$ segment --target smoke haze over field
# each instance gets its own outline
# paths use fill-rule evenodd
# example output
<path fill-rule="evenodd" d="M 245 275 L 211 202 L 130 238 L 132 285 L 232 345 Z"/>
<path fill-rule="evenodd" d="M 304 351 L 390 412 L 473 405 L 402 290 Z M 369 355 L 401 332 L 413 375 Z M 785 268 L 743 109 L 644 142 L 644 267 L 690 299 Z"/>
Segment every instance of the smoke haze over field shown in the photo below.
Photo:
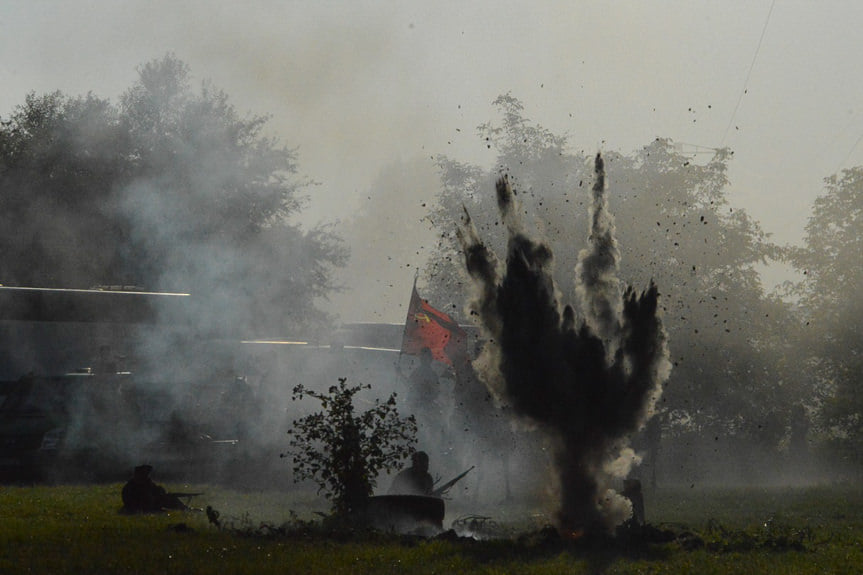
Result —
<path fill-rule="evenodd" d="M 467 324 L 464 301 L 471 286 L 458 251 L 457 220 L 466 205 L 479 232 L 467 242 L 508 254 L 507 274 L 498 278 L 490 252 L 471 261 L 486 290 L 477 311 L 505 354 L 479 363 L 502 396 L 522 397 L 516 408 L 558 441 L 556 461 L 546 460 L 535 434 L 513 434 L 481 385 L 469 390 L 438 364 L 448 406 L 430 413 L 432 466 L 445 475 L 478 465 L 466 482 L 490 500 L 513 489 L 528 492 L 557 465 L 562 484 L 582 485 L 593 498 L 628 466 L 623 437 L 645 421 L 666 368 L 662 327 L 669 332 L 674 367 L 655 418 L 658 482 L 752 482 L 795 476 L 815 466 L 808 443 L 863 437 L 855 374 L 859 373 L 858 309 L 844 299 L 859 286 L 860 168 L 844 171 L 827 186 L 841 202 L 822 201 L 817 225 L 803 229 L 828 175 L 863 163 L 863 76 L 855 70 L 863 8 L 837 0 L 812 5 L 761 0 L 730 8 L 725 2 L 531 2 L 278 2 L 274 1 L 0 2 L 0 254 L 0 284 L 68 288 L 120 284 L 189 294 L 187 309 L 160 314 L 180 327 L 8 322 L 7 341 L 33 344 L 17 358 L 14 345 L 0 345 L 8 381 L 28 372 L 55 374 L 97 363 L 103 345 L 146 385 L 221 427 L 218 437 L 247 432 L 275 454 L 289 421 L 302 412 L 286 392 L 295 382 L 324 389 L 341 378 L 404 392 L 410 361 L 393 371 L 399 333 L 380 344 L 348 346 L 329 330 L 345 322 L 372 322 L 397 332 L 404 323 L 413 280 L 429 303 Z M 241 375 L 268 409 L 240 431 L 223 408 L 205 409 L 189 382 L 213 384 L 202 397 L 226 398 Z M 608 421 L 544 412 L 520 383 L 538 378 L 555 394 L 590 395 Z M 616 523 L 624 514 L 618 506 L 596 511 L 578 492 L 563 492 L 563 524 Z M 554 343 L 528 366 L 518 354 L 522 330 Z M 612 178 L 610 217 L 600 168 L 591 193 L 593 155 L 598 149 Z M 588 373 L 606 392 L 567 388 L 573 371 Z M 506 461 L 478 461 L 505 452 L 526 474 L 498 473 Z M 502 172 L 519 197 L 500 187 L 500 212 L 489 192 Z M 777 279 L 806 278 L 776 298 L 767 292 Z M 852 440 L 833 461 L 855 461 L 859 450 Z M 639 287 L 657 283 L 642 294 L 620 289 L 619 276 Z M 153 61 L 189 75 L 154 74 Z M 240 344 L 246 338 L 279 338 L 280 344 Z M 531 323 L 506 315 L 527 305 Z M 809 253 L 781 245 L 805 239 Z M 633 386 L 638 392 L 619 403 L 619 390 Z M 585 452 L 583 434 L 601 436 Z M 166 421 L 171 410 L 152 409 Z"/>
<path fill-rule="evenodd" d="M 475 137 L 475 127 L 491 117 L 491 100 L 509 91 L 527 103 L 531 118 L 557 132 L 571 134 L 574 145 L 628 152 L 659 137 L 708 148 L 729 146 L 736 152 L 730 170 L 732 200 L 750 211 L 779 242 L 799 241 L 811 201 L 821 188 L 822 178 L 863 160 L 863 146 L 858 146 L 863 118 L 856 95 L 863 92 L 863 78 L 847 65 L 859 51 L 858 32 L 863 22 L 863 7 L 839 0 L 820 4 L 754 2 L 732 7 L 723 2 L 601 3 L 537 2 L 527 4 L 362 2 L 287 3 L 262 0 L 241 5 L 227 1 L 46 3 L 6 2 L 0 9 L 0 46 L 2 50 L 0 116 L 5 119 L 28 91 L 117 96 L 135 79 L 135 67 L 170 50 L 190 65 L 197 80 L 208 78 L 229 93 L 240 112 L 272 113 L 271 132 L 289 146 L 298 146 L 300 169 L 319 183 L 304 218 L 309 222 L 347 218 L 360 209 L 378 171 L 393 160 L 427 159 L 441 153 L 485 165 L 494 159 Z M 383 307 L 371 293 L 337 300 L 349 320 L 379 315 L 386 321 L 401 321 L 404 309 L 393 309 L 396 294 L 408 293 L 413 273 L 399 273 Z M 411 272 L 423 259 L 410 260 Z"/>

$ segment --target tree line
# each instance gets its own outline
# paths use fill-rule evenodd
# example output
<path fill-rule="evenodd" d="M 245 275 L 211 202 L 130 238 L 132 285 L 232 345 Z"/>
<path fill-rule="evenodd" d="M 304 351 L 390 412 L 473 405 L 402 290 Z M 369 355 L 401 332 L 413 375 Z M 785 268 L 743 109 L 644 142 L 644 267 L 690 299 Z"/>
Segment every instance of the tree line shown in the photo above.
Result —
<path fill-rule="evenodd" d="M 659 138 L 630 154 L 604 153 L 610 181 L 607 197 L 616 220 L 616 235 L 622 258 L 619 276 L 624 283 L 646 287 L 652 279 L 659 287 L 674 368 L 658 408 L 667 456 L 696 479 L 713 476 L 754 479 L 767 469 L 801 471 L 789 462 L 814 464 L 813 455 L 829 456 L 831 464 L 857 464 L 863 435 L 863 400 L 855 388 L 862 375 L 863 340 L 859 326 L 863 311 L 856 289 L 862 281 L 863 169 L 857 167 L 827 178 L 824 194 L 816 202 L 802 247 L 778 245 L 747 212 L 732 205 L 727 196 L 727 171 L 734 154 L 728 149 L 718 149 L 708 161 L 698 163 L 676 149 L 671 140 Z M 427 269 L 425 294 L 467 323 L 470 293 L 454 231 L 465 209 L 497 255 L 506 254 L 504 233 L 495 204 L 494 182 L 502 173 L 509 176 L 535 235 L 545 238 L 555 257 L 555 278 L 567 302 L 573 289 L 576 255 L 586 245 L 593 151 L 575 150 L 568 137 L 556 134 L 529 120 L 519 99 L 505 93 L 495 101 L 500 121 L 480 125 L 477 136 L 498 153 L 491 169 L 440 155 L 436 160 L 443 185 L 433 215 L 441 240 Z M 791 265 L 802 273 L 802 280 L 769 293 L 760 281 L 759 266 L 779 262 Z"/>
<path fill-rule="evenodd" d="M 266 116 L 240 117 L 225 94 L 206 82 L 193 89 L 188 66 L 172 54 L 138 67 L 138 80 L 114 103 L 91 94 L 74 98 L 59 92 L 40 95 L 31 93 L 0 124 L 0 273 L 2 284 L 45 287 L 86 288 L 101 285 L 121 285 L 150 290 L 194 292 L 203 303 L 195 312 L 203 322 L 254 325 L 265 333 L 281 333 L 286 324 L 309 327 L 330 319 L 313 302 L 333 290 L 332 270 L 345 262 L 348 252 L 338 237 L 326 226 L 305 230 L 289 221 L 308 201 L 305 191 L 311 182 L 298 174 L 297 153 L 264 134 Z"/>
<path fill-rule="evenodd" d="M 138 78 L 116 103 L 93 95 L 30 94 L 0 124 L 0 284 L 48 287 L 89 287 L 106 284 L 207 294 L 199 314 L 210 321 L 255 326 L 259 335 L 312 330 L 334 319 L 318 302 L 338 288 L 333 274 L 349 260 L 346 245 L 332 227 L 303 228 L 291 221 L 308 204 L 311 181 L 299 173 L 297 152 L 265 134 L 267 116 L 240 116 L 222 91 L 205 82 L 193 87 L 188 66 L 171 54 L 138 67 Z M 628 154 L 605 153 L 611 183 L 608 195 L 622 256 L 621 279 L 638 287 L 654 279 L 660 290 L 674 368 L 659 407 L 664 436 L 677 438 L 710 469 L 710 460 L 730 456 L 742 474 L 755 472 L 757 462 L 789 452 L 796 432 L 793 414 L 805 414 L 807 442 L 851 465 L 858 465 L 863 441 L 863 397 L 856 388 L 863 372 L 862 302 L 857 294 L 863 282 L 863 168 L 856 167 L 828 177 L 810 217 L 803 246 L 778 246 L 747 212 L 732 205 L 727 196 L 730 149 L 719 149 L 707 162 L 695 162 L 661 137 Z M 441 239 L 421 278 L 426 297 L 466 324 L 470 292 L 454 234 L 465 206 L 493 249 L 503 254 L 504 233 L 494 205 L 494 180 L 506 172 L 536 232 L 546 238 L 556 257 L 556 280 L 565 292 L 572 289 L 576 256 L 585 243 L 593 150 L 577 150 L 572 136 L 560 136 L 528 120 L 523 103 L 508 93 L 494 101 L 500 120 L 478 126 L 478 138 L 498 153 L 494 167 L 477 166 L 442 155 L 435 158 L 441 187 L 427 217 Z M 770 261 L 790 264 L 804 279 L 768 294 L 757 269 Z M 374 208 L 357 217 L 375 219 Z"/>

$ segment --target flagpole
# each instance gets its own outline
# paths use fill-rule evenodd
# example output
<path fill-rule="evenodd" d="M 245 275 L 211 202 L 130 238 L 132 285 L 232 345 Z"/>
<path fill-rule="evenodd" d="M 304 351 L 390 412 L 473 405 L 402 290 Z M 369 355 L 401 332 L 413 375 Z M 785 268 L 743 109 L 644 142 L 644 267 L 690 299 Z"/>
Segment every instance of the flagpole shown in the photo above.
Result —
<path fill-rule="evenodd" d="M 413 294 L 416 293 L 416 285 L 419 272 L 419 268 L 417 268 L 415 272 L 410 298 L 406 313 L 406 316 L 403 328 L 402 341 L 401 343 L 397 360 L 395 367 L 396 371 L 399 376 L 404 377 L 401 368 L 401 363 L 404 350 L 404 341 L 407 334 L 408 321 L 410 321 L 411 303 L 413 299 Z"/>
<path fill-rule="evenodd" d="M 409 300 L 408 308 L 406 314 L 405 326 L 403 329 L 403 341 L 406 334 L 407 328 L 407 323 L 410 318 L 410 304 L 411 300 Z M 411 294 L 411 299 L 415 291 L 416 293 L 416 287 L 419 270 L 417 269 L 414 276 Z"/>

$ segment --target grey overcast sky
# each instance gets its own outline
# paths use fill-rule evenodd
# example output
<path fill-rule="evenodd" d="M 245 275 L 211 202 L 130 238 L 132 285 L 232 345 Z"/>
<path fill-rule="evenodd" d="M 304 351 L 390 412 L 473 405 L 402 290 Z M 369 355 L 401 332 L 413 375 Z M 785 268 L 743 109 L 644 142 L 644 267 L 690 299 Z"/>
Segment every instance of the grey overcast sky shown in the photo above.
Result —
<path fill-rule="evenodd" d="M 858 68 L 863 50 L 863 3 L 850 0 L 765 0 L 447 1 L 145 0 L 5 0 L 0 3 L 0 117 L 8 115 L 30 90 L 40 93 L 58 89 L 73 95 L 89 92 L 114 99 L 136 79 L 136 66 L 172 51 L 189 65 L 196 81 L 207 79 L 226 91 L 240 113 L 271 114 L 270 131 L 287 145 L 299 147 L 301 171 L 319 182 L 306 217 L 315 221 L 349 217 L 384 164 L 441 153 L 490 166 L 493 158 L 476 136 L 476 125 L 496 118 L 492 100 L 507 91 L 524 102 L 526 116 L 554 132 L 568 135 L 573 149 L 630 152 L 660 136 L 697 147 L 732 147 L 730 200 L 747 211 L 779 242 L 798 243 L 824 177 L 863 161 L 863 75 Z"/>

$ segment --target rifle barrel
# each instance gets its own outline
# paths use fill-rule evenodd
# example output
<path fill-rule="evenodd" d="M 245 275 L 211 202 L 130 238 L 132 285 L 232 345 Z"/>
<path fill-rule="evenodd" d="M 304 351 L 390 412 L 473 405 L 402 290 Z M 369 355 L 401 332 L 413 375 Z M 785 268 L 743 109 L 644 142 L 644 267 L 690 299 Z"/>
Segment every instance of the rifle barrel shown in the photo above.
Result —
<path fill-rule="evenodd" d="M 456 483 L 469 473 L 473 469 L 475 468 L 475 464 L 465 471 L 449 481 L 437 488 L 432 491 L 432 496 L 438 496 L 443 494 L 447 491 Z"/>

